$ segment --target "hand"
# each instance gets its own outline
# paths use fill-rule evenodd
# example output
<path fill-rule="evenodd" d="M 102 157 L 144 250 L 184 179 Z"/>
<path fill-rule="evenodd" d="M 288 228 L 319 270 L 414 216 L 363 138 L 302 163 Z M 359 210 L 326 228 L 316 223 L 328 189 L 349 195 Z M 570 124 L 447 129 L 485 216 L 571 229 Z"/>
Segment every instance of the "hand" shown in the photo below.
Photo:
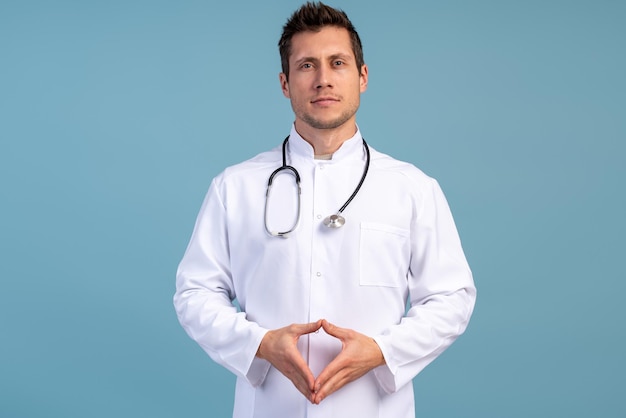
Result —
<path fill-rule="evenodd" d="M 374 368 L 385 364 L 385 360 L 377 343 L 371 338 L 353 330 L 336 326 L 322 319 L 322 326 L 326 333 L 342 341 L 342 350 L 325 368 L 316 379 L 314 385 L 313 403 L 318 404 L 325 398 L 345 385 L 359 378 Z"/>
<path fill-rule="evenodd" d="M 316 322 L 305 324 L 293 324 L 286 327 L 274 330 L 268 331 L 261 342 L 257 352 L 257 357 L 267 360 L 278 370 L 291 381 L 300 392 L 311 402 L 313 402 L 314 377 L 310 369 L 298 350 L 296 345 L 300 336 L 314 332 L 320 329 L 322 325 L 322 319 Z"/>

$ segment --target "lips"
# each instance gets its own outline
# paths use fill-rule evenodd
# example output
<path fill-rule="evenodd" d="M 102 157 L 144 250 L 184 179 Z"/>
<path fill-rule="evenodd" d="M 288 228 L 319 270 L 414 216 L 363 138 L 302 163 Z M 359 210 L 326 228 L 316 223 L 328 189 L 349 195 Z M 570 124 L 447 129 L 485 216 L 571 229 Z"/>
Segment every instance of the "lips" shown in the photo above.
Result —
<path fill-rule="evenodd" d="M 339 101 L 340 100 L 336 97 L 328 96 L 323 96 L 315 99 L 311 101 L 312 102 L 310 103 L 323 105 L 327 104 L 331 104 Z"/>

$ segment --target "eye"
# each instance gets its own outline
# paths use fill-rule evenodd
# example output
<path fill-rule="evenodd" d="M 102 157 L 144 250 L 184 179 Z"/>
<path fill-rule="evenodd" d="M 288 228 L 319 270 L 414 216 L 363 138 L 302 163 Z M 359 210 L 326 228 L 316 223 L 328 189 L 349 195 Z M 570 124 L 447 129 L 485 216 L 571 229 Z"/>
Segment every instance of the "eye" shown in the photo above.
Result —
<path fill-rule="evenodd" d="M 301 65 L 301 68 L 304 69 L 308 69 L 312 68 L 312 64 L 310 63 L 305 63 Z"/>
<path fill-rule="evenodd" d="M 336 66 L 340 66 L 344 64 L 344 62 L 340 60 L 336 60 L 335 62 L 334 60 L 334 65 Z"/>

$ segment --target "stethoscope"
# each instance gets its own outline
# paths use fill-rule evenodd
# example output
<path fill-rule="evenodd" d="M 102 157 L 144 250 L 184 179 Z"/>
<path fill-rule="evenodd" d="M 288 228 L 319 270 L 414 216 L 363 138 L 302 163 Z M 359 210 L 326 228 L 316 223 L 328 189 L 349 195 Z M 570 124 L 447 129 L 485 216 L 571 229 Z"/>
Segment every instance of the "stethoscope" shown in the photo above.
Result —
<path fill-rule="evenodd" d="M 282 166 L 276 169 L 269 177 L 266 194 L 264 217 L 265 229 L 271 236 L 287 238 L 289 234 L 295 230 L 299 225 L 301 210 L 301 197 L 300 176 L 297 170 L 293 167 L 286 164 L 286 147 L 289 139 L 288 135 L 283 142 L 282 147 Z M 274 177 L 282 171 L 287 171 L 293 175 L 298 189 L 297 212 L 297 218 L 293 226 L 288 231 L 272 231 L 268 226 L 268 204 L 271 187 Z M 363 173 L 358 184 L 352 194 L 335 214 L 327 216 L 323 222 L 326 227 L 335 229 L 339 228 L 345 224 L 345 219 L 341 214 L 351 202 L 357 194 L 361 187 L 366 177 L 370 162 L 370 151 L 368 146 L 364 139 L 362 139 L 363 145 L 366 152 L 366 161 Z"/>

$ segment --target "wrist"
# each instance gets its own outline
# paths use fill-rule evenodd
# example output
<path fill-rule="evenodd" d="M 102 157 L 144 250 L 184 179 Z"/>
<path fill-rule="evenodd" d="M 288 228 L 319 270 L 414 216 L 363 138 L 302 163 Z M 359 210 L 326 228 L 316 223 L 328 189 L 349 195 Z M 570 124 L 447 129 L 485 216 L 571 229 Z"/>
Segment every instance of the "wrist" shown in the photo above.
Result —
<path fill-rule="evenodd" d="M 265 350 L 268 342 L 268 338 L 270 338 L 270 333 L 273 331 L 267 331 L 263 337 L 257 349 L 255 356 L 258 358 L 267 360 L 266 356 L 265 355 Z"/>

